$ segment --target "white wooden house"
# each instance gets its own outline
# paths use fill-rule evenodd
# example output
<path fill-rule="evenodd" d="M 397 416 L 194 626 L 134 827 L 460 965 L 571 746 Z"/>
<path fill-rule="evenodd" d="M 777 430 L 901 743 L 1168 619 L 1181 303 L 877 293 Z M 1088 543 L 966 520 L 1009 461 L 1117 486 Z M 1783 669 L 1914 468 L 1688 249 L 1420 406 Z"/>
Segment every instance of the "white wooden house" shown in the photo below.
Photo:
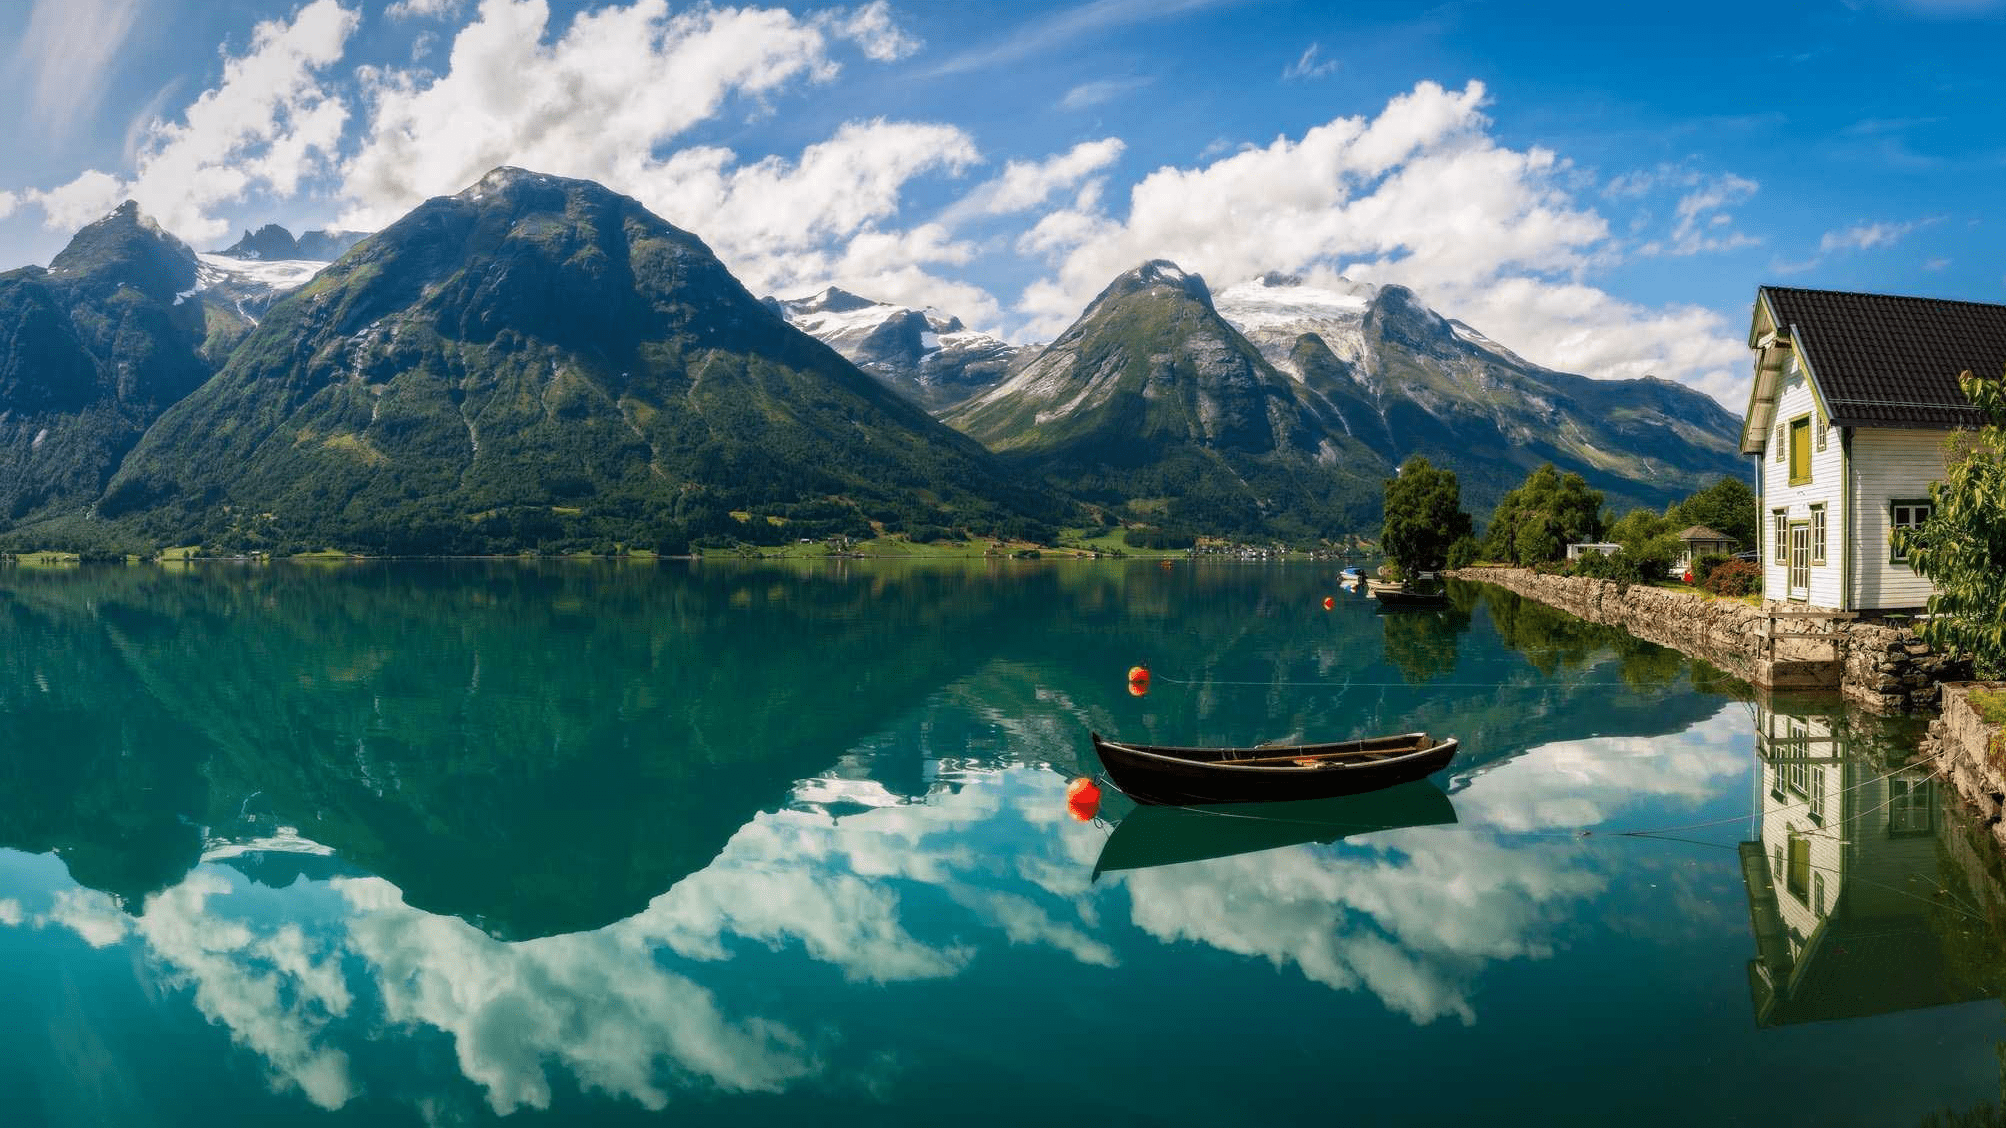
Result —
<path fill-rule="evenodd" d="M 1758 458 L 1759 539 L 1765 599 L 1843 611 L 1911 611 L 1921 608 L 1933 590 L 1892 548 L 1892 529 L 1921 522 L 1929 513 L 1929 486 L 1945 475 L 1945 443 L 1952 432 L 1984 421 L 1957 386 L 1960 371 L 1998 376 L 2006 364 L 2006 306 L 1935 299 L 1763 286 L 1758 290 L 1748 342 L 1756 354 L 1755 377 L 1739 449 Z"/>

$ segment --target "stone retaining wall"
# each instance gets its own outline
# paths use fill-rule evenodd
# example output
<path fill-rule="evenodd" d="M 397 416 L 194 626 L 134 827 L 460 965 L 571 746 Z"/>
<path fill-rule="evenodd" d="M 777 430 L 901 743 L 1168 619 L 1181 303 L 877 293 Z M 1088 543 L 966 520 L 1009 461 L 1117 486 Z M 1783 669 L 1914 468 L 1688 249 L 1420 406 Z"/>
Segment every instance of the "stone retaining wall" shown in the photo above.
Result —
<path fill-rule="evenodd" d="M 1942 714 L 1930 723 L 1921 751 L 1939 772 L 1974 806 L 2001 846 L 2006 846 L 2006 773 L 1992 747 L 1993 740 L 2006 740 L 2006 726 L 1987 725 L 1969 701 L 1969 692 L 1974 689 L 2006 690 L 2006 683 L 1949 683 L 1941 686 Z"/>
<path fill-rule="evenodd" d="M 1908 628 L 1875 621 L 1812 617 L 1775 620 L 1773 629 L 1789 632 L 1812 631 L 1838 635 L 1830 639 L 1768 639 L 1773 623 L 1767 610 L 1741 602 L 1640 584 L 1624 585 L 1609 580 L 1541 574 L 1522 568 L 1472 567 L 1451 574 L 1457 578 L 1493 584 L 1594 622 L 1621 627 L 1635 636 L 1698 657 L 1756 685 L 1776 689 L 1839 689 L 1849 698 L 1882 712 L 1937 706 L 1940 682 L 1970 677 L 1969 665 L 1935 653 Z"/>

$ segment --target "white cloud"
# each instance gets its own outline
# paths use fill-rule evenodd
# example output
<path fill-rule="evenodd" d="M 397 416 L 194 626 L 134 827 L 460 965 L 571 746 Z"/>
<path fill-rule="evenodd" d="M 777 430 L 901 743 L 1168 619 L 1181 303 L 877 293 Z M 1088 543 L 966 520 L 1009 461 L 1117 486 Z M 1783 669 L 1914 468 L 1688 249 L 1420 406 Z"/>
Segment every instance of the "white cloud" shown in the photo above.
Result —
<path fill-rule="evenodd" d="M 925 173 L 959 173 L 980 159 L 972 138 L 953 126 L 880 121 L 847 123 L 830 140 L 809 146 L 796 162 L 774 157 L 742 165 L 730 150 L 706 147 L 681 150 L 637 178 L 630 189 L 646 205 L 675 224 L 700 234 L 739 278 L 756 293 L 793 294 L 835 284 L 873 298 L 918 306 L 939 305 L 975 322 L 993 320 L 1000 312 L 994 299 L 980 288 L 934 276 L 928 266 L 966 264 L 975 248 L 952 238 L 944 225 L 926 224 L 907 230 L 884 228 L 881 223 L 897 214 L 907 182 Z"/>
<path fill-rule="evenodd" d="M 888 0 L 873 0 L 869 4 L 850 13 L 837 8 L 828 15 L 828 26 L 839 37 L 856 43 L 868 58 L 881 62 L 895 61 L 915 53 L 922 45 L 920 41 L 897 26 L 893 20 Z"/>
<path fill-rule="evenodd" d="M 12 192 L 0 191 L 0 219 L 5 219 L 15 211 L 19 202 L 19 196 Z"/>
<path fill-rule="evenodd" d="M 1827 254 L 1839 250 L 1865 250 L 1883 246 L 1892 246 L 1914 230 L 1925 225 L 1928 221 L 1863 223 L 1841 230 L 1828 232 L 1820 239 L 1819 254 Z"/>
<path fill-rule="evenodd" d="M 1120 158 L 1125 146 L 1119 138 L 1111 138 L 1078 143 L 1066 152 L 1042 161 L 1013 160 L 1007 163 L 1001 175 L 978 186 L 944 212 L 941 220 L 950 224 L 976 216 L 994 216 L 1024 211 L 1043 204 L 1056 192 L 1074 187 L 1093 174 L 1106 168 Z"/>
<path fill-rule="evenodd" d="M 1226 0 L 1093 0 L 1024 25 L 1003 40 L 951 56 L 931 71 L 934 76 L 953 74 L 1009 63 L 1035 55 L 1059 51 L 1076 41 L 1139 23 L 1172 18 L 1188 12 L 1219 4 Z"/>
<path fill-rule="evenodd" d="M 32 102 L 28 113 L 15 115 L 17 123 L 34 120 L 53 133 L 61 133 L 95 108 L 106 84 L 104 75 L 128 38 L 141 9 L 140 0 L 35 0 L 26 28 L 14 51 L 13 65 L 32 74 Z"/>
<path fill-rule="evenodd" d="M 316 0 L 296 13 L 290 23 L 275 20 L 256 25 L 247 54 L 225 58 L 222 83 L 197 98 L 178 123 L 154 123 L 148 130 L 130 182 L 94 169 L 59 187 L 24 194 L 43 208 L 48 226 L 67 229 L 96 218 L 126 196 L 134 199 L 166 228 L 193 242 L 227 235 L 230 226 L 212 213 L 217 206 L 241 200 L 254 188 L 263 187 L 283 197 L 297 193 L 301 180 L 334 153 L 348 114 L 343 101 L 321 90 L 316 75 L 340 58 L 359 18 L 332 0 Z"/>
<path fill-rule="evenodd" d="M 1319 59 L 1320 43 L 1312 42 L 1294 62 L 1285 67 L 1281 74 L 1282 81 L 1292 81 L 1321 78 L 1335 73 L 1341 63 L 1335 59 Z"/>
<path fill-rule="evenodd" d="M 1600 377 L 1665 376 L 1732 400 L 1745 349 L 1720 314 L 1694 306 L 1645 307 L 1613 297 L 1585 280 L 1620 254 L 1606 220 L 1574 194 L 1582 179 L 1551 150 L 1503 148 L 1490 136 L 1482 83 L 1454 91 L 1427 81 L 1391 101 L 1375 118 L 1347 117 L 1191 168 L 1160 167 L 1130 189 L 1125 216 L 1093 206 L 1065 206 L 1046 213 L 1017 241 L 1020 252 L 1047 256 L 1055 273 L 1028 286 L 1017 304 L 1033 335 L 1055 335 L 1112 277 L 1146 259 L 1169 258 L 1221 287 L 1272 270 L 1307 273 L 1325 268 L 1356 280 L 1408 285 L 1442 313 L 1468 322 L 1538 363 Z M 1751 181 L 1729 175 L 1691 186 L 1689 212 L 1696 225 L 1754 189 Z"/>
<path fill-rule="evenodd" d="M 0 899 L 0 924 L 11 927 L 21 925 L 25 919 L 23 909 L 18 899 L 8 898 Z"/>
<path fill-rule="evenodd" d="M 1058 105 L 1062 110 L 1075 111 L 1106 103 L 1128 92 L 1150 85 L 1154 79 L 1145 75 L 1120 78 L 1094 80 L 1071 87 L 1061 98 Z"/>
<path fill-rule="evenodd" d="M 1662 248 L 1665 254 L 1686 255 L 1732 249 L 1755 244 L 1757 240 L 1739 233 L 1713 234 L 1713 230 L 1730 225 L 1731 217 L 1724 209 L 1745 201 L 1760 189 L 1755 181 L 1729 173 L 1699 183 L 1679 200 L 1675 209 L 1676 220 L 1670 243 Z"/>
<path fill-rule="evenodd" d="M 100 891 L 82 888 L 57 890 L 48 913 L 35 916 L 34 923 L 38 928 L 52 925 L 67 928 L 93 948 L 104 948 L 123 941 L 130 930 L 131 922 L 111 896 Z"/>
<path fill-rule="evenodd" d="M 420 18 L 440 18 L 456 14 L 465 0 L 397 0 L 386 8 L 385 15 L 392 20 Z"/>
<path fill-rule="evenodd" d="M 371 107 L 365 139 L 343 167 L 342 193 L 352 204 L 340 222 L 357 230 L 381 226 L 429 196 L 455 191 L 504 164 L 592 179 L 645 198 L 647 184 L 669 173 L 657 154 L 666 143 L 717 113 L 731 96 L 762 99 L 797 81 L 826 81 L 838 72 L 829 55 L 829 26 L 863 37 L 869 50 L 890 50 L 888 17 L 875 7 L 843 19 L 803 20 L 784 10 L 695 7 L 672 15 L 665 0 L 650 0 L 584 11 L 553 40 L 548 6 L 541 0 L 484 0 L 475 19 L 456 34 L 447 71 L 438 75 L 409 69 L 365 73 Z"/>

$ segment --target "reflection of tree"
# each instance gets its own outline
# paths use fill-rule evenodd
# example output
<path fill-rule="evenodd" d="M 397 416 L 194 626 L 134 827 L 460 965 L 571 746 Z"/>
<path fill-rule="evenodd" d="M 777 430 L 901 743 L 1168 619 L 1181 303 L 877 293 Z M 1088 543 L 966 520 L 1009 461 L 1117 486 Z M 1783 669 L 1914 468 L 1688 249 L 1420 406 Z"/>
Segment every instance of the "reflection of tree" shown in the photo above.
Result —
<path fill-rule="evenodd" d="M 1689 662 L 1680 652 L 1641 640 L 1619 628 L 1594 623 L 1499 587 L 1485 586 L 1482 597 L 1503 642 L 1522 653 L 1541 673 L 1551 676 L 1563 670 L 1578 669 L 1599 656 L 1612 655 L 1618 660 L 1618 674 L 1627 685 L 1640 690 L 1659 690 L 1673 683 Z"/>
<path fill-rule="evenodd" d="M 1399 669 L 1404 679 L 1411 684 L 1417 684 L 1452 673 L 1458 663 L 1458 637 L 1468 630 L 1471 620 L 1468 615 L 1457 611 L 1432 612 L 1431 611 L 1387 612 L 1380 616 L 1383 632 L 1383 652 L 1387 661 Z"/>

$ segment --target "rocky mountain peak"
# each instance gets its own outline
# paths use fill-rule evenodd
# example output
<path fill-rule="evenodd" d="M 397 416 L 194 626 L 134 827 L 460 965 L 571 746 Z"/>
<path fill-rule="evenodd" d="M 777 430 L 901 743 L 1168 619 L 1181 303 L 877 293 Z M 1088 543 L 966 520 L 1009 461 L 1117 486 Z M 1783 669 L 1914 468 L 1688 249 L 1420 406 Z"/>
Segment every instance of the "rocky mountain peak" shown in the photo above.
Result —
<path fill-rule="evenodd" d="M 295 238 L 287 228 L 275 223 L 268 223 L 254 231 L 247 229 L 235 244 L 214 253 L 221 256 L 247 261 L 279 262 L 298 261 L 332 262 L 368 235 L 364 232 L 333 229 L 310 230 Z"/>
<path fill-rule="evenodd" d="M 1185 271 L 1169 260 L 1155 259 L 1146 262 L 1119 275 L 1088 307 L 1087 316 L 1091 317 L 1095 311 L 1105 303 L 1131 295 L 1157 289 L 1170 289 L 1211 309 L 1213 303 L 1211 293 L 1202 277 Z"/>
<path fill-rule="evenodd" d="M 171 301 L 176 293 L 191 289 L 195 283 L 197 261 L 193 251 L 143 213 L 136 202 L 128 199 L 105 217 L 81 229 L 50 263 L 49 272 L 53 277 L 108 291 L 124 284 L 157 299 Z"/>
<path fill-rule="evenodd" d="M 1387 285 L 1380 288 L 1365 313 L 1364 321 L 1367 332 L 1419 349 L 1429 350 L 1456 337 L 1453 328 L 1447 320 L 1424 304 L 1409 288 L 1398 285 Z"/>

